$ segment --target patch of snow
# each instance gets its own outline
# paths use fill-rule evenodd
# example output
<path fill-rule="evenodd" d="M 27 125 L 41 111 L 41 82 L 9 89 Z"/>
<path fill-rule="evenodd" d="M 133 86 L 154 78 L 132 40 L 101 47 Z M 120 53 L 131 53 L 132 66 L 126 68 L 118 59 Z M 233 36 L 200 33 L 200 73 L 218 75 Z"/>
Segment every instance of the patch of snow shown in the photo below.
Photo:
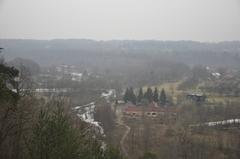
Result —
<path fill-rule="evenodd" d="M 111 97 L 116 98 L 116 91 L 113 89 L 111 89 L 107 91 L 102 93 L 101 96 L 105 98 L 109 104 L 110 100 Z"/>
<path fill-rule="evenodd" d="M 190 125 L 190 127 L 194 127 L 205 126 L 214 127 L 212 126 L 225 125 L 236 124 L 240 124 L 240 119 L 230 119 L 228 120 L 219 121 L 213 122 L 208 122 L 201 124 Z"/>
<path fill-rule="evenodd" d="M 101 148 L 104 152 L 106 150 L 107 144 L 104 142 L 102 142 L 101 144 Z"/>
<path fill-rule="evenodd" d="M 72 74 L 71 72 L 72 81 L 79 81 L 79 83 L 82 79 L 82 73 L 73 72 Z"/>
<path fill-rule="evenodd" d="M 92 102 L 90 103 L 85 105 L 73 107 L 75 108 L 72 109 L 77 111 L 77 116 L 83 120 L 84 121 L 94 126 L 95 126 L 95 129 L 96 127 L 98 131 L 101 135 L 105 136 L 104 131 L 102 127 L 99 122 L 98 122 L 94 120 L 95 104 L 96 103 Z"/>
<path fill-rule="evenodd" d="M 17 89 L 11 89 L 12 92 L 17 93 Z"/>
<path fill-rule="evenodd" d="M 125 102 L 126 101 L 120 100 L 118 100 L 118 104 L 124 104 Z"/>
<path fill-rule="evenodd" d="M 212 75 L 213 76 L 216 78 L 218 78 L 222 75 L 221 74 L 217 72 L 213 72 Z"/>
<path fill-rule="evenodd" d="M 38 88 L 34 90 L 36 91 L 34 92 L 41 93 L 64 93 L 68 92 L 68 89 L 66 88 L 57 88 L 59 89 L 55 88 L 50 89 L 44 88 Z"/>

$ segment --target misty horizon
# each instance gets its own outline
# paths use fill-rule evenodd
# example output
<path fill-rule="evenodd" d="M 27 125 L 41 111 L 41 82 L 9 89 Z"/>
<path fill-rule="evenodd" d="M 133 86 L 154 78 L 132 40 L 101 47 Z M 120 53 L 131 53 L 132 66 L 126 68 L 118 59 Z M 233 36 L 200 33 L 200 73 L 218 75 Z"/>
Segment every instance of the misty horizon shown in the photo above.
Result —
<path fill-rule="evenodd" d="M 79 38 L 46 38 L 41 39 L 33 38 L 0 38 L 0 40 L 18 40 L 29 41 L 27 40 L 34 41 L 47 41 L 64 40 L 68 41 L 69 40 L 77 41 L 82 40 L 87 41 L 104 42 L 118 41 L 122 42 L 127 41 L 144 42 L 177 42 L 190 42 L 203 43 L 216 44 L 228 42 L 240 42 L 240 40 L 230 40 L 212 41 L 207 41 L 190 40 L 192 39 L 186 40 L 180 40 L 182 39 L 176 40 L 170 40 L 152 39 L 109 39 L 105 40 L 103 39 Z"/>

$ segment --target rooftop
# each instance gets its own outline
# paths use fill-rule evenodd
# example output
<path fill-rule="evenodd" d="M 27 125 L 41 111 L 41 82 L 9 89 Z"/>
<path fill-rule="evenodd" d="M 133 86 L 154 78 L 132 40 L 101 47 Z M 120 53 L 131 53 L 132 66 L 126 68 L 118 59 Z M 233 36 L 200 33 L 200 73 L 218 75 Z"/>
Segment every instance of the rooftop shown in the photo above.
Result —
<path fill-rule="evenodd" d="M 176 109 L 175 108 L 163 107 L 157 106 L 157 104 L 155 103 L 151 103 L 147 106 L 136 106 L 132 104 L 128 103 L 127 102 L 126 107 L 124 110 L 126 112 L 141 112 L 139 111 L 143 112 L 141 111 L 150 112 L 176 112 Z"/>

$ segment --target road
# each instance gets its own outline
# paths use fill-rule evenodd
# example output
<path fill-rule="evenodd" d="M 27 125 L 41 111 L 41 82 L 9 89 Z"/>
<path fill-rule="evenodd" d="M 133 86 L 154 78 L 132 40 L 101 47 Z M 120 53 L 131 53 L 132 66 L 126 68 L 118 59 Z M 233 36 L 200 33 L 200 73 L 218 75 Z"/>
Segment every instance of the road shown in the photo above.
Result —
<path fill-rule="evenodd" d="M 131 129 L 128 125 L 123 122 L 122 117 L 122 110 L 123 108 L 118 107 L 116 108 L 117 124 L 124 126 L 126 129 L 120 141 L 120 147 L 122 152 L 127 159 L 128 157 L 129 156 L 127 151 L 124 145 L 126 139 Z"/>

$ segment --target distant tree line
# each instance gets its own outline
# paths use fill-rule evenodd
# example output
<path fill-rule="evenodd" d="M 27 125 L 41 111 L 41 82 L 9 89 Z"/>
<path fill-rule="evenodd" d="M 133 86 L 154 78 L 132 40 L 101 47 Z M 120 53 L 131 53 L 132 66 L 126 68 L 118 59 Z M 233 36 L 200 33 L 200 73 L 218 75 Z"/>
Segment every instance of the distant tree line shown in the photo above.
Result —
<path fill-rule="evenodd" d="M 140 88 L 138 94 L 136 95 L 132 87 L 129 88 L 126 89 L 126 90 L 123 98 L 125 103 L 130 102 L 135 105 L 138 104 L 145 104 L 153 102 L 158 103 L 161 105 L 165 106 L 167 103 L 167 97 L 164 88 L 161 90 L 160 95 L 158 89 L 159 88 L 155 88 L 153 92 L 152 88 L 148 87 L 146 93 L 145 91 L 144 93 L 142 88 Z"/>

